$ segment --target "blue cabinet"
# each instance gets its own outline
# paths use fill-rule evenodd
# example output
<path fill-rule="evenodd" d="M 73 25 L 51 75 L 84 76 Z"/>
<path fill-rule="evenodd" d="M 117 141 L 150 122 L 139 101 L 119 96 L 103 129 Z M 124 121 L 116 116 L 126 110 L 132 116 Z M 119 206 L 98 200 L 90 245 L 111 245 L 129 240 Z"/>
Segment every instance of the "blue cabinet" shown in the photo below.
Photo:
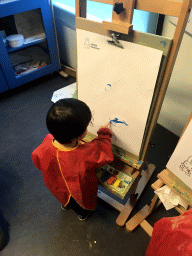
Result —
<path fill-rule="evenodd" d="M 53 72 L 60 70 L 60 64 L 57 44 L 50 2 L 49 0 L 14 0 L 0 2 L 0 31 L 4 31 L 0 35 L 0 81 L 1 85 L 0 92 L 1 92 L 7 89 L 11 89 Z M 25 40 L 23 45 L 17 48 L 6 45 L 3 39 L 3 33 L 7 36 L 11 34 L 22 34 Z"/>

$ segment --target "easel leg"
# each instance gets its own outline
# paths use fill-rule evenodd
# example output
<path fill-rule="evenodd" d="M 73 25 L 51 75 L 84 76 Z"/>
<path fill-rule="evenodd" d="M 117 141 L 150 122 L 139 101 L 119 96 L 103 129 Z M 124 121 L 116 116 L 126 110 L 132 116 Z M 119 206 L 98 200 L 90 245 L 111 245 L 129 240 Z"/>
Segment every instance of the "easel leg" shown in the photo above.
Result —
<path fill-rule="evenodd" d="M 146 170 L 142 170 L 141 173 L 141 175 L 139 175 L 138 180 L 135 181 L 135 184 L 134 184 L 130 194 L 130 197 L 126 203 L 123 209 L 119 215 L 116 221 L 116 224 L 121 227 L 122 227 L 125 225 L 126 221 L 127 220 L 136 204 L 144 189 L 149 180 L 155 169 L 155 167 L 153 164 L 149 164 Z M 136 193 L 137 197 L 134 196 Z"/>
<path fill-rule="evenodd" d="M 150 237 L 152 236 L 153 228 L 146 220 L 143 220 L 140 224 L 140 225 L 144 230 Z"/>
<path fill-rule="evenodd" d="M 146 232 L 150 236 L 152 235 L 152 231 L 153 229 L 147 221 L 145 220 L 152 212 L 154 210 L 161 204 L 161 202 L 156 194 L 155 194 L 150 204 L 151 205 L 147 205 L 144 207 L 134 216 L 126 223 L 126 229 L 129 231 L 133 231 L 139 224 Z M 158 180 L 153 184 L 152 185 L 153 189 L 156 190 L 163 186 L 164 184 L 164 182 L 160 180 Z"/>
<path fill-rule="evenodd" d="M 130 193 L 130 197 L 124 207 L 117 219 L 116 221 L 117 225 L 122 227 L 123 226 L 124 226 L 127 219 L 134 207 L 137 201 L 137 198 L 135 196 L 135 192 L 138 185 L 138 183 L 141 178 L 141 172 L 140 172 L 136 179 L 131 187 Z"/>
<path fill-rule="evenodd" d="M 142 221 L 146 219 L 157 206 L 158 204 L 159 206 L 159 201 L 160 201 L 157 195 L 155 193 L 155 195 L 152 200 L 150 205 L 146 205 L 135 215 L 126 223 L 126 230 L 129 231 L 133 231 Z"/>

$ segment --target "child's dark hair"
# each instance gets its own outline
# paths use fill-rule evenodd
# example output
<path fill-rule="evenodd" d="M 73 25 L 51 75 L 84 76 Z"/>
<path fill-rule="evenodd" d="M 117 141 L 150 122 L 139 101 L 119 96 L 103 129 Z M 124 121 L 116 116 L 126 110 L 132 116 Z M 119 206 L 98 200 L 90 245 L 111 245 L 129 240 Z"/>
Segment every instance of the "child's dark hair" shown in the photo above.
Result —
<path fill-rule="evenodd" d="M 86 130 L 88 125 L 91 120 L 92 117 L 90 108 L 83 102 L 77 99 L 71 98 L 65 98 L 67 99 L 62 99 L 53 104 L 49 110 L 47 114 L 46 122 L 47 128 L 49 131 L 58 142 L 62 144 L 67 144 L 71 142 L 73 138 L 74 139 L 82 135 Z"/>

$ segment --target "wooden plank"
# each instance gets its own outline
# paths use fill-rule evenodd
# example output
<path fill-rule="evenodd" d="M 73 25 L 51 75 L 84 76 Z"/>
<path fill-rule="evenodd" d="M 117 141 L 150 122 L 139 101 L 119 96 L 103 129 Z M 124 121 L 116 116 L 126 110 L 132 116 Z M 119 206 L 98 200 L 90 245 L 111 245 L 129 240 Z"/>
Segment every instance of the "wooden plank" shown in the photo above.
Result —
<path fill-rule="evenodd" d="M 113 0 L 90 0 L 88 1 L 100 2 L 101 3 L 113 5 Z"/>
<path fill-rule="evenodd" d="M 131 30 L 133 27 L 133 25 L 132 24 L 128 24 L 126 25 L 122 22 L 118 22 L 118 24 L 115 20 L 115 22 L 111 22 L 103 21 L 102 24 L 105 29 L 114 31 L 119 33 L 128 34 Z"/>
<path fill-rule="evenodd" d="M 130 198 L 129 198 L 125 205 L 124 206 L 124 207 L 120 213 L 117 219 L 116 218 L 116 223 L 119 227 L 123 227 L 124 226 L 126 221 L 134 208 L 138 200 L 139 199 L 135 199 L 134 201 L 132 200 L 131 202 Z"/>
<path fill-rule="evenodd" d="M 155 195 L 150 205 L 151 206 L 147 205 L 140 211 L 129 220 L 126 224 L 126 229 L 129 231 L 133 231 L 139 224 L 151 238 L 152 234 L 153 228 L 146 220 L 146 218 L 153 212 L 151 211 L 155 210 L 161 203 L 160 199 L 158 203 L 155 207 L 154 201 L 155 203 Z M 183 207 L 179 205 L 178 206 L 174 208 L 181 214 L 188 210 L 192 209 L 192 208 L 190 205 L 187 210 Z M 160 180 L 156 180 L 159 182 L 153 185 L 154 188 L 158 187 L 159 184 L 160 186 Z"/>
<path fill-rule="evenodd" d="M 81 17 L 86 18 L 87 6 L 87 1 L 85 0 L 76 0 L 75 3 L 76 17 Z"/>
<path fill-rule="evenodd" d="M 75 3 L 75 5 L 76 17 L 80 17 L 80 1 L 82 0 L 76 0 Z"/>
<path fill-rule="evenodd" d="M 151 211 L 150 206 L 146 205 L 137 213 L 137 214 L 126 223 L 126 230 L 131 232 L 132 231 L 146 218 L 150 215 Z"/>
<path fill-rule="evenodd" d="M 154 1 L 148 0 L 137 0 L 136 3 L 135 9 L 161 14 L 166 15 L 172 16 L 179 17 L 182 4 L 182 2 L 180 2 L 172 0 L 152 0 Z"/>
<path fill-rule="evenodd" d="M 172 16 L 179 17 L 182 4 L 182 2 L 180 2 L 173 0 L 152 0 L 154 1 L 148 0 L 136 0 L 135 10 L 136 9 L 160 14 Z M 113 5 L 113 0 L 89 0 L 91 1 L 103 3 Z"/>
<path fill-rule="evenodd" d="M 72 68 L 65 65 L 61 65 L 61 70 L 63 71 L 67 74 L 73 77 L 76 77 L 76 70 Z"/>
<path fill-rule="evenodd" d="M 186 185 L 177 177 L 170 171 L 167 168 L 160 173 L 158 174 L 158 178 L 160 179 L 168 186 L 178 195 L 186 202 L 191 206 L 192 206 L 192 190 Z"/>
<path fill-rule="evenodd" d="M 132 186 L 131 189 L 130 193 L 130 197 L 132 197 L 135 193 L 136 189 L 138 185 L 138 183 L 141 178 L 141 171 L 136 170 L 133 174 L 132 176 L 135 180 L 135 181 Z"/>
<path fill-rule="evenodd" d="M 165 183 L 159 179 L 150 186 L 155 190 L 159 189 L 160 188 L 164 185 L 165 185 Z"/>
<path fill-rule="evenodd" d="M 139 170 L 143 164 L 143 161 L 141 160 L 139 160 L 138 156 L 136 156 L 133 154 L 125 150 L 120 148 L 117 146 L 113 144 L 112 147 L 113 154 L 117 156 L 120 160 L 135 168 Z"/>
<path fill-rule="evenodd" d="M 123 227 L 124 226 L 127 219 L 137 202 L 138 200 L 138 198 L 134 197 L 135 192 L 138 185 L 139 180 L 141 179 L 141 175 L 140 172 L 137 171 L 136 173 L 137 177 L 131 188 L 130 195 L 129 199 L 128 200 L 123 209 L 119 215 L 116 221 L 116 224 L 121 227 Z"/>
<path fill-rule="evenodd" d="M 141 224 L 152 212 L 152 211 L 156 209 L 160 206 L 161 202 L 155 195 L 152 200 L 150 205 L 146 205 L 135 215 L 126 223 L 126 230 L 128 231 L 132 231 L 139 225 L 143 226 Z M 144 229 L 146 225 L 145 224 L 147 223 L 144 223 Z M 147 230 L 146 232 L 148 233 Z M 150 236 L 150 233 L 149 234 Z"/>
<path fill-rule="evenodd" d="M 154 207 L 155 209 L 158 204 L 160 200 L 157 194 L 155 194 L 151 202 L 150 207 L 150 211 L 153 211 Z"/>
<path fill-rule="evenodd" d="M 143 220 L 140 224 L 140 225 L 150 237 L 152 236 L 153 228 L 146 220 Z"/>

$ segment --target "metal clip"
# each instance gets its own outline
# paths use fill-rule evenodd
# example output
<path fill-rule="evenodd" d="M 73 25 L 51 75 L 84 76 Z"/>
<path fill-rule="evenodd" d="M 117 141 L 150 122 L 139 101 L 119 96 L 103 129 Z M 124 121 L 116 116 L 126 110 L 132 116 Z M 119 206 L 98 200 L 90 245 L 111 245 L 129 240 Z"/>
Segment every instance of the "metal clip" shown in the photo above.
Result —
<path fill-rule="evenodd" d="M 117 34 L 113 33 L 111 34 L 112 40 L 113 41 L 107 40 L 109 44 L 111 44 L 118 47 L 123 49 L 124 48 L 122 44 L 119 42 L 118 38 L 120 35 L 121 34 Z"/>

